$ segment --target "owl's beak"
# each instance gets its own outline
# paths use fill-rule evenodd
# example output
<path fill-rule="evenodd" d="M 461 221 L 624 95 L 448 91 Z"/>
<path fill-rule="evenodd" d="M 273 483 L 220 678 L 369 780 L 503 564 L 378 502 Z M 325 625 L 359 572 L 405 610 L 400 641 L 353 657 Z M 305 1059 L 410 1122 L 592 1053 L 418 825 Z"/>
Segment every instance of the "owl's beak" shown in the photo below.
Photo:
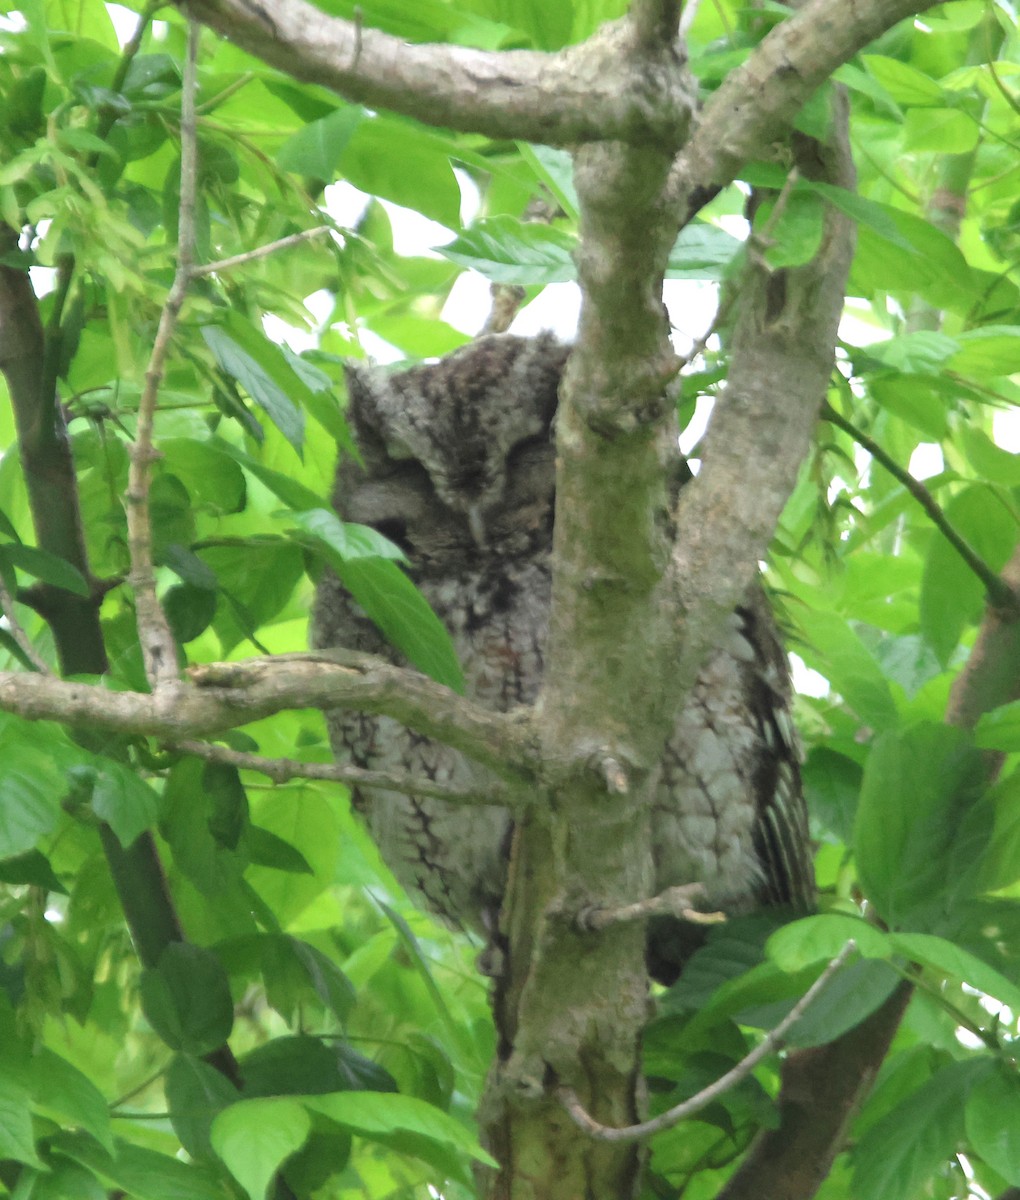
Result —
<path fill-rule="evenodd" d="M 487 543 L 485 525 L 480 504 L 472 504 L 467 508 L 468 525 L 473 538 L 479 549 L 486 549 Z"/>

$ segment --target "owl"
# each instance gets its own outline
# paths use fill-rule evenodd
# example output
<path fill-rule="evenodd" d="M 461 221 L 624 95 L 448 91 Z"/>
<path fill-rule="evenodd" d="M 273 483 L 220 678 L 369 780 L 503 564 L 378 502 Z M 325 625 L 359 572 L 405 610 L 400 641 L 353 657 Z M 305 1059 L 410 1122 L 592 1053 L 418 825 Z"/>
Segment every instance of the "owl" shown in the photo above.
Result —
<path fill-rule="evenodd" d="M 553 432 L 559 383 L 569 349 L 547 334 L 531 339 L 501 335 L 483 337 L 435 363 L 395 372 L 353 363 L 347 367 L 350 423 L 362 460 L 340 459 L 333 502 L 341 518 L 373 527 L 405 551 L 409 574 L 447 627 L 461 661 L 468 695 L 500 712 L 535 701 L 541 684 L 550 604 L 555 471 Z M 756 582 L 704 666 L 665 746 L 653 812 L 655 889 L 699 882 L 707 905 L 734 914 L 766 905 L 810 906 L 813 889 L 805 814 L 791 719 L 788 667 L 764 593 Z M 511 814 L 501 807 L 452 805 L 435 798 L 363 790 L 353 796 L 386 862 L 409 892 L 450 923 L 493 936 L 503 896 L 512 830 Z M 382 717 L 336 710 L 327 717 L 337 759 L 362 767 L 396 770 L 462 788 L 483 787 L 480 769 L 449 749 Z M 318 647 L 340 646 L 399 659 L 334 576 L 326 572 L 317 590 L 312 641 Z M 649 928 L 648 968 L 660 982 L 674 980 L 692 945 L 680 921 L 658 919 Z M 678 480 L 685 467 L 677 449 Z"/>

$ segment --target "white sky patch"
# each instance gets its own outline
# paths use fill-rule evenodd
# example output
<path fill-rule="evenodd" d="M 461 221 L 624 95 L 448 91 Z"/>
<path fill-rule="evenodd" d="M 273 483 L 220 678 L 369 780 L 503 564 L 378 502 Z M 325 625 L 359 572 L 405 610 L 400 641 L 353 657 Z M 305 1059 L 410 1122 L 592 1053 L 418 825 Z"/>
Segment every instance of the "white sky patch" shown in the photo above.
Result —
<path fill-rule="evenodd" d="M 993 415 L 993 439 L 1000 448 L 1013 453 L 1020 453 L 1020 409 L 1016 408 L 996 411 Z"/>
<path fill-rule="evenodd" d="M 830 686 L 828 680 L 818 672 L 807 666 L 801 658 L 795 652 L 788 652 L 794 689 L 799 694 L 816 698 L 824 698 L 830 694 Z"/>
<path fill-rule="evenodd" d="M 941 473 L 944 469 L 945 464 L 941 447 L 935 443 L 920 443 L 915 448 L 911 456 L 908 468 L 911 475 L 917 480 L 921 481 Z"/>

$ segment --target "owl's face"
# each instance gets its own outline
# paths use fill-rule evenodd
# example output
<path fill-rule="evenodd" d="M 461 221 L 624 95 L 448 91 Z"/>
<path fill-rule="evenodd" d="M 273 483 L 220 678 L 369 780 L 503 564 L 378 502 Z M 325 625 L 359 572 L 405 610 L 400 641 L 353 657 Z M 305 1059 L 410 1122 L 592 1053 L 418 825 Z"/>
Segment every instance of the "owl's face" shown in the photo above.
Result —
<path fill-rule="evenodd" d="M 356 364 L 348 366 L 349 416 L 364 464 L 345 463 L 338 476 L 336 507 L 345 519 L 371 525 L 402 547 L 415 565 L 447 564 L 453 559 L 501 558 L 531 550 L 550 537 L 555 463 L 552 430 L 560 373 L 568 351 L 546 336 L 536 339 L 496 336 L 483 338 L 439 362 L 395 373 Z"/>

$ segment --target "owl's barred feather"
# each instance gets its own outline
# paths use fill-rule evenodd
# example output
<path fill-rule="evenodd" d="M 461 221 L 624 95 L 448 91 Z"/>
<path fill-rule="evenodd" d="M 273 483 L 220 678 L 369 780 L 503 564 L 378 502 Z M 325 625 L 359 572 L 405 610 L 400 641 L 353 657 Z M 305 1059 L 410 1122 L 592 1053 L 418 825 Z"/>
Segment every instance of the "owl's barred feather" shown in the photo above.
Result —
<path fill-rule="evenodd" d="M 343 519 L 371 525 L 405 549 L 414 580 L 450 631 L 464 670 L 469 695 L 500 712 L 535 700 L 541 683 L 550 601 L 555 460 L 552 433 L 559 381 L 568 350 L 546 334 L 534 339 L 487 336 L 435 363 L 394 373 L 355 364 L 348 368 L 349 414 L 363 462 L 340 461 L 333 502 Z M 697 882 L 704 887 L 706 904 L 735 914 L 768 904 L 810 908 L 813 890 L 807 829 L 792 722 L 788 667 L 764 593 L 757 582 L 737 609 L 721 643 L 706 661 L 664 751 L 653 816 L 656 890 Z M 400 881 L 452 923 L 491 933 L 501 904 L 509 850 L 511 815 L 501 808 L 452 806 L 435 799 L 364 793 L 354 796 L 384 857 Z M 425 778 L 469 787 L 480 770 L 455 752 L 411 732 L 388 718 L 338 711 L 328 716 L 334 752 L 361 767 L 400 768 Z M 396 657 L 332 574 L 327 573 L 319 586 L 312 640 Z M 673 979 L 690 948 L 675 922 L 658 920 L 650 927 L 649 966 L 656 979 Z"/>

